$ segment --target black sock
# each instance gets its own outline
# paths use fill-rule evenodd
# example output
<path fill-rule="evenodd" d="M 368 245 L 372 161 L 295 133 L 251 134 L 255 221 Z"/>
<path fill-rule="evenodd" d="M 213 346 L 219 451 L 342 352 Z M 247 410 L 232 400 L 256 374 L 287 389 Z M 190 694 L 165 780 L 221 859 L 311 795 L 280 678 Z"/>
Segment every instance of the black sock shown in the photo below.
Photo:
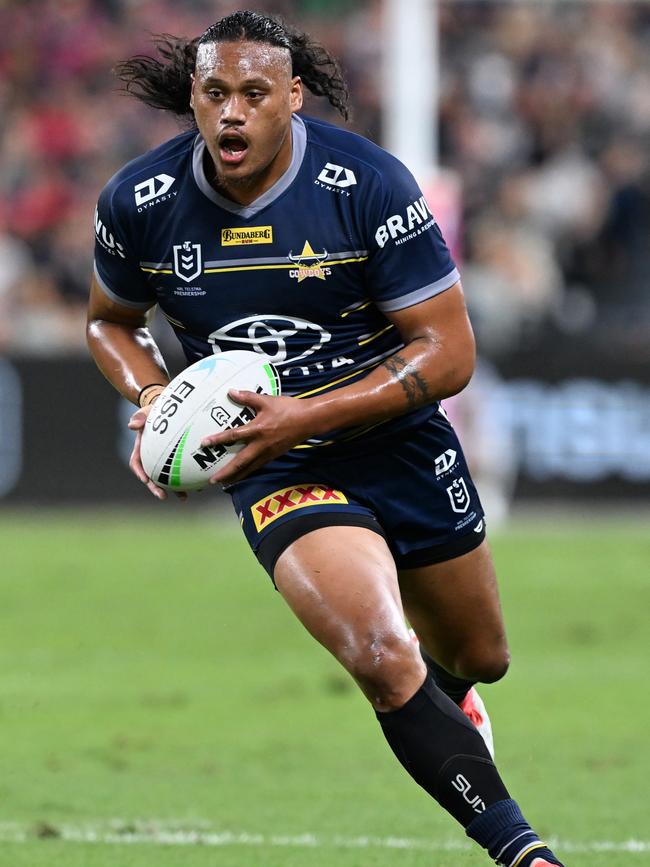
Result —
<path fill-rule="evenodd" d="M 466 680 L 455 676 L 451 674 L 432 658 L 420 644 L 420 653 L 437 686 L 459 706 L 471 688 L 475 685 L 476 681 Z"/>
<path fill-rule="evenodd" d="M 562 867 L 561 863 L 545 843 L 541 841 L 527 823 L 515 801 L 507 800 L 493 805 L 470 823 L 466 830 L 466 834 L 478 842 L 498 864 L 507 867 L 528 867 L 537 858 L 541 858 L 552 864 Z"/>
<path fill-rule="evenodd" d="M 429 673 L 421 688 L 402 708 L 391 712 L 377 712 L 377 716 L 391 749 L 410 775 L 455 818 L 465 827 L 491 805 L 510 798 L 506 788 L 502 782 L 481 736 L 455 703 L 435 685 Z"/>
<path fill-rule="evenodd" d="M 456 704 L 436 686 L 431 675 L 427 674 L 425 681 L 416 694 L 400 709 L 390 712 L 375 712 L 386 738 L 395 755 L 413 779 L 433 797 L 466 829 L 466 833 L 484 848 L 497 863 L 512 867 L 529 867 L 537 856 L 562 867 L 556 857 L 529 826 L 515 801 L 511 800 L 481 737 Z"/>

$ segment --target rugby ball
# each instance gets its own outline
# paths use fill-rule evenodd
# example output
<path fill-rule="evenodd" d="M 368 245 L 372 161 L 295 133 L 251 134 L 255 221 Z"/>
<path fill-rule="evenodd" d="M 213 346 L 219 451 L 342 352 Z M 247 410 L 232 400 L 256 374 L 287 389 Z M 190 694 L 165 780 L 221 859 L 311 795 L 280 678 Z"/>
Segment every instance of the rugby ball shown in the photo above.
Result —
<path fill-rule="evenodd" d="M 261 394 L 276 395 L 280 393 L 279 376 L 266 356 L 252 351 L 233 350 L 209 356 L 192 364 L 170 382 L 155 402 L 147 418 L 141 441 L 141 459 L 144 470 L 156 485 L 171 491 L 196 491 L 206 487 L 211 476 L 230 462 L 244 444 L 239 442 L 231 446 L 201 447 L 201 440 L 208 435 L 246 424 L 256 416 L 252 409 L 235 403 L 227 396 L 230 389 L 253 391 Z"/>

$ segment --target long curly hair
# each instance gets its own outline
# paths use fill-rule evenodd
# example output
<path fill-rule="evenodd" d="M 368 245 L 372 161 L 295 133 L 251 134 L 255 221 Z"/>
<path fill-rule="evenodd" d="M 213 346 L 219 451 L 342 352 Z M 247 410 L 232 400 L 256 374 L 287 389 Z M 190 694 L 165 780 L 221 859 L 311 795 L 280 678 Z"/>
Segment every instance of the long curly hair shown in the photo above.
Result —
<path fill-rule="evenodd" d="M 199 37 L 192 39 L 177 37 L 166 33 L 154 35 L 153 39 L 159 58 L 137 55 L 117 64 L 113 70 L 122 84 L 122 90 L 154 108 L 169 111 L 194 126 L 194 115 L 190 106 L 191 76 L 195 68 L 197 50 L 200 45 L 219 42 L 251 41 L 264 43 L 287 49 L 291 55 L 293 75 L 300 76 L 306 88 L 314 95 L 323 97 L 347 120 L 349 116 L 349 92 L 338 61 L 322 46 L 306 34 L 288 26 L 279 19 L 250 11 L 239 11 L 221 19 L 211 26 Z"/>

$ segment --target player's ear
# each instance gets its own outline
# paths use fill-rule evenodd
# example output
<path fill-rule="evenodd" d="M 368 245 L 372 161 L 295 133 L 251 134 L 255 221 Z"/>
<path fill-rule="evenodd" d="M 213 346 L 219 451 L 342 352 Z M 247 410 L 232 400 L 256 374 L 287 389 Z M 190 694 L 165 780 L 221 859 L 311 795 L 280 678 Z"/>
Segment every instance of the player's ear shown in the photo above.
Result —
<path fill-rule="evenodd" d="M 303 102 L 302 79 L 298 76 L 294 76 L 291 82 L 290 99 L 292 112 L 297 112 L 302 108 Z"/>
<path fill-rule="evenodd" d="M 196 82 L 195 76 L 192 72 L 191 75 L 191 85 L 190 106 L 193 110 L 194 108 L 194 93 Z"/>

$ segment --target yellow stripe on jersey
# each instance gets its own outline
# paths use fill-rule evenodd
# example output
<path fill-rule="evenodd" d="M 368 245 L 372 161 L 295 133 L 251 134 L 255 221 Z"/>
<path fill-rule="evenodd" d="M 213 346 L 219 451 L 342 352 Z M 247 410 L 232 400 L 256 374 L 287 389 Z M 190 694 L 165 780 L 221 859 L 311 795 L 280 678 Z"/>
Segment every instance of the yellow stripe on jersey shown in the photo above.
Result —
<path fill-rule="evenodd" d="M 369 306 L 373 302 L 370 300 L 366 300 L 366 301 L 350 308 L 343 310 L 340 314 L 341 318 L 344 318 L 351 314 L 362 310 Z"/>
<path fill-rule="evenodd" d="M 214 273 L 233 272 L 257 270 L 270 270 L 295 269 L 300 266 L 296 263 L 278 264 L 264 265 L 244 266 L 222 267 L 224 268 L 205 269 L 204 273 Z M 362 257 L 339 260 L 325 261 L 319 263 L 321 267 L 330 267 L 342 264 L 367 261 L 368 257 Z"/>
<path fill-rule="evenodd" d="M 337 441 L 333 440 L 328 440 L 313 444 L 305 443 L 295 446 L 290 450 L 309 449 L 317 448 L 334 444 Z"/>
<path fill-rule="evenodd" d="M 358 346 L 363 346 L 371 342 L 395 327 L 393 324 L 390 324 L 374 334 L 368 336 L 358 341 Z"/>
<path fill-rule="evenodd" d="M 206 268 L 203 273 L 207 274 L 233 272 L 240 272 L 258 270 L 284 270 L 295 269 L 300 266 L 295 263 L 283 264 L 275 264 L 240 266 L 230 266 L 218 268 Z M 342 264 L 354 263 L 367 261 L 369 256 L 337 260 L 325 261 L 320 263 L 322 267 L 331 267 Z M 163 268 L 148 268 L 140 266 L 140 270 L 146 273 L 169 274 L 173 274 L 174 270 Z"/>
<path fill-rule="evenodd" d="M 204 269 L 204 273 L 214 273 L 233 272 L 257 270 L 272 270 L 291 269 L 297 267 L 293 264 L 269 264 L 265 265 L 245 266 L 237 266 L 217 268 L 208 268 Z"/>
<path fill-rule="evenodd" d="M 342 443 L 350 441 L 364 435 L 375 428 L 385 424 L 394 419 L 386 419 L 376 423 L 355 429 L 353 433 L 343 436 L 336 440 L 328 440 L 312 444 L 308 443 L 304 443 L 293 447 L 292 450 L 301 449 L 309 449 L 318 448 L 336 443 Z"/>
<path fill-rule="evenodd" d="M 380 365 L 385 359 L 383 358 L 365 367 L 361 367 L 345 376 L 335 380 L 330 381 L 322 386 L 313 389 L 309 391 L 294 395 L 292 396 L 299 398 L 307 397 L 322 391 L 347 380 L 359 374 L 367 372 Z"/>
<path fill-rule="evenodd" d="M 173 325 L 184 330 L 187 330 L 185 325 L 180 321 L 172 317 L 164 311 L 162 311 L 163 314 L 168 321 Z"/>

